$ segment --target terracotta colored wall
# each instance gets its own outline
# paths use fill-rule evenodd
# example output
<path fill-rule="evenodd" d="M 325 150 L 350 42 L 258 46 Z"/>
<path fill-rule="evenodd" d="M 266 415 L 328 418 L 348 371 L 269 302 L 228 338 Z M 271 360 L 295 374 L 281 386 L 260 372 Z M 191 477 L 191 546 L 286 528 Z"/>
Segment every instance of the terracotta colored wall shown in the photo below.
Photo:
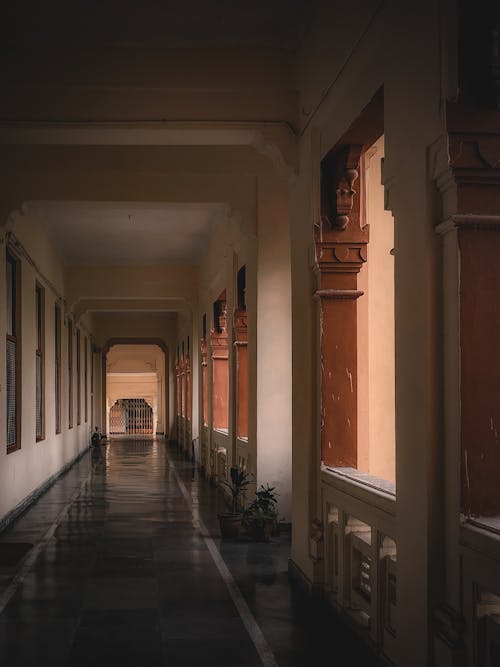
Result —
<path fill-rule="evenodd" d="M 491 516 L 500 514 L 499 474 L 500 468 L 500 356 L 499 352 L 500 316 L 500 230 L 488 231 L 467 229 L 459 231 L 460 265 L 460 288 L 461 410 L 462 480 L 462 508 L 467 514 Z"/>
<path fill-rule="evenodd" d="M 213 429 L 228 429 L 228 363 L 227 359 L 217 358 L 213 360 L 213 402 L 212 406 L 213 412 Z"/>

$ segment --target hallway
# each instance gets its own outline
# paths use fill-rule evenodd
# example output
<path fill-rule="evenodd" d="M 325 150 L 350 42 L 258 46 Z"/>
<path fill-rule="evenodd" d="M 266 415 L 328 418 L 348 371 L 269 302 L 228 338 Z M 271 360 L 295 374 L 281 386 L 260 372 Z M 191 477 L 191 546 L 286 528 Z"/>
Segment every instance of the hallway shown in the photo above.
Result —
<path fill-rule="evenodd" d="M 335 665 L 375 665 L 373 656 L 344 625 L 318 606 L 313 611 L 310 601 L 288 583 L 287 566 L 290 544 L 286 530 L 267 543 L 220 541 L 216 515 L 221 503 L 219 493 L 195 471 L 174 445 L 158 440 L 122 439 L 102 447 L 103 458 L 92 463 L 88 452 L 0 537 L 0 663 L 11 667 L 103 665 L 159 665 L 298 666 L 315 664 L 335 645 Z M 33 544 L 22 560 L 8 566 L 5 543 Z"/>

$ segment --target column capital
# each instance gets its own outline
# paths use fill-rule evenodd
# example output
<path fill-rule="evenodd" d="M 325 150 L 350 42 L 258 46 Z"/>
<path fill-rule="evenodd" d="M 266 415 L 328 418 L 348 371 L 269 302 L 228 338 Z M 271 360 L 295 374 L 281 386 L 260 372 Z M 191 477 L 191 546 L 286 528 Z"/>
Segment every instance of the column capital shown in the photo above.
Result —
<path fill-rule="evenodd" d="M 242 309 L 235 309 L 234 314 L 234 319 L 235 345 L 246 345 L 248 342 L 248 328 L 247 324 L 248 318 L 247 311 Z"/>
<path fill-rule="evenodd" d="M 369 238 L 369 228 L 361 219 L 360 192 L 354 186 L 359 180 L 359 166 L 362 148 L 361 144 L 344 144 L 335 148 L 322 159 L 321 166 L 321 206 L 320 223 L 316 228 L 316 259 L 321 273 L 358 273 L 367 257 L 366 248 Z"/>

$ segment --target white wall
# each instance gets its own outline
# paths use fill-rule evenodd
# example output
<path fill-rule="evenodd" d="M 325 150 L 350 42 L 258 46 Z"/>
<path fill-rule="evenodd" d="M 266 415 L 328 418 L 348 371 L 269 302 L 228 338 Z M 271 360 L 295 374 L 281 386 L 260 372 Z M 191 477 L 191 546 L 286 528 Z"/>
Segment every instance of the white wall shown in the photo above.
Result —
<path fill-rule="evenodd" d="M 4 517 L 39 487 L 71 461 L 88 446 L 91 428 L 90 419 L 90 354 L 88 376 L 88 421 L 85 423 L 83 386 L 84 368 L 83 340 L 88 331 L 85 320 L 82 324 L 81 383 L 82 391 L 82 420 L 79 426 L 76 422 L 76 360 L 74 364 L 74 428 L 68 429 L 67 327 L 62 326 L 61 419 L 62 433 L 55 435 L 54 364 L 54 303 L 64 297 L 63 269 L 36 219 L 28 215 L 15 215 L 8 227 L 26 250 L 26 256 L 20 253 L 22 301 L 21 344 L 22 363 L 21 378 L 22 387 L 21 410 L 21 448 L 7 455 L 6 444 L 5 399 L 1 400 L 0 424 L 0 518 Z M 35 428 L 35 286 L 37 279 L 45 289 L 45 438 L 36 443 Z M 0 338 L 1 372 L 1 395 L 5 398 L 5 335 Z M 3 245 L 0 260 L 0 288 L 5 295 L 5 245 Z M 1 308 L 0 325 L 5 332 L 5 309 Z"/>

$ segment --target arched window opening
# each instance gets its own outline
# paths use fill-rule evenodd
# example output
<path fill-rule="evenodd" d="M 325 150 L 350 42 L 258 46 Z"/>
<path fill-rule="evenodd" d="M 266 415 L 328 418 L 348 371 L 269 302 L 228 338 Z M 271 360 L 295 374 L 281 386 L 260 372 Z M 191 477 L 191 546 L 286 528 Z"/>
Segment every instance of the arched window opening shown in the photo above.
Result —
<path fill-rule="evenodd" d="M 321 165 L 321 219 L 316 231 L 316 248 L 320 274 L 320 285 L 315 294 L 320 303 L 321 377 L 321 456 L 323 465 L 330 469 L 395 494 L 395 402 L 394 223 L 391 213 L 384 210 L 384 191 L 381 179 L 382 162 L 384 157 L 383 116 L 383 94 L 380 90 L 341 140 L 323 159 Z"/>

